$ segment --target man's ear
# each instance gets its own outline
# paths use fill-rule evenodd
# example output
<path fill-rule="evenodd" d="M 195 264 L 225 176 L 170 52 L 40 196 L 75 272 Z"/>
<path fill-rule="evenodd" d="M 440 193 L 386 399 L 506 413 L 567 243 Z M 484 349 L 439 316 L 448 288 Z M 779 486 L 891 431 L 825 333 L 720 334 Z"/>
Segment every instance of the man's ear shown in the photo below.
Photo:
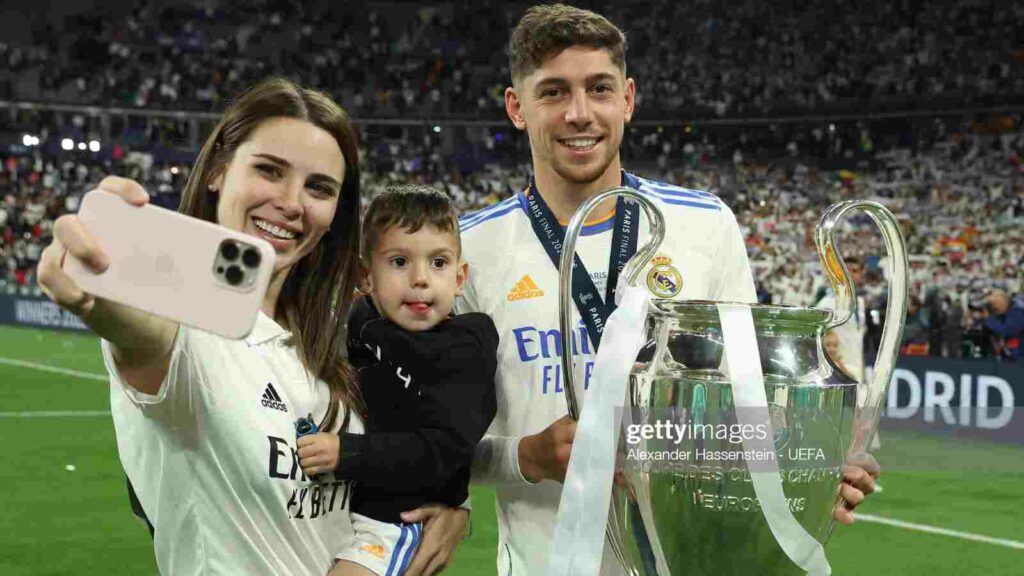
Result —
<path fill-rule="evenodd" d="M 469 272 L 468 263 L 460 258 L 460 259 L 457 271 L 455 296 L 462 296 L 465 283 L 467 281 Z"/>
<path fill-rule="evenodd" d="M 515 127 L 520 130 L 526 130 L 526 122 L 522 115 L 522 105 L 519 96 L 514 87 L 507 87 L 505 91 L 505 106 L 507 114 Z"/>
<path fill-rule="evenodd" d="M 625 82 L 624 97 L 625 95 L 625 103 L 624 118 L 626 123 L 630 122 L 635 110 L 635 95 L 636 89 L 635 80 L 632 78 L 627 78 Z"/>
<path fill-rule="evenodd" d="M 366 295 L 370 295 L 373 289 L 372 284 L 372 278 L 370 272 L 370 268 L 368 264 L 361 256 L 359 259 L 359 274 L 357 286 L 360 291 Z"/>

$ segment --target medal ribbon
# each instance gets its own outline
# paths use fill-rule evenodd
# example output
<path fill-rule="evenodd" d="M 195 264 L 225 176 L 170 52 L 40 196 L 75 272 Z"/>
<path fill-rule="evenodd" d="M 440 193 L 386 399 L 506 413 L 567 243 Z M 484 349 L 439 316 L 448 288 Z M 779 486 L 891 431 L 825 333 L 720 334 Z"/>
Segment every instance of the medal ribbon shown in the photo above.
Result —
<path fill-rule="evenodd" d="M 609 255 L 608 274 L 605 297 L 603 302 L 591 277 L 577 254 L 573 258 L 572 281 L 573 299 L 586 327 L 595 350 L 599 347 L 604 328 L 609 316 L 616 309 L 615 296 L 619 274 L 629 259 L 636 253 L 639 234 L 639 207 L 636 202 L 617 198 L 613 229 L 612 248 Z M 559 223 L 537 189 L 535 182 L 532 178 L 527 198 L 528 206 L 527 213 L 534 231 L 555 267 L 558 268 L 565 240 L 565 230 Z"/>

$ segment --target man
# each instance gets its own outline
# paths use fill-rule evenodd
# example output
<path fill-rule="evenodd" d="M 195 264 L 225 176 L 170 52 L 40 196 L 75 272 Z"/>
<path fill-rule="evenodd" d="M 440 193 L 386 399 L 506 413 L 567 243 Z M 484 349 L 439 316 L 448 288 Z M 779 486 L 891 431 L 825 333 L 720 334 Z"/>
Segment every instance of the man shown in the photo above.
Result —
<path fill-rule="evenodd" d="M 512 86 L 505 91 L 506 111 L 515 126 L 529 135 L 534 175 L 528 190 L 461 220 L 465 257 L 472 272 L 457 310 L 487 312 L 495 321 L 499 335 L 497 387 L 498 414 L 474 457 L 473 480 L 496 485 L 499 528 L 497 574 L 538 575 L 546 571 L 557 508 L 576 425 L 568 418 L 559 368 L 561 345 L 570 345 L 583 361 L 582 380 L 588 382 L 600 336 L 593 320 L 581 322 L 564 344 L 558 329 L 558 254 L 561 248 L 556 220 L 565 224 L 582 202 L 600 192 L 624 184 L 655 200 L 670 223 L 664 244 L 639 277 L 656 297 L 686 299 L 698 298 L 754 302 L 755 293 L 744 244 L 733 213 L 715 195 L 645 180 L 622 171 L 619 150 L 625 126 L 634 112 L 636 83 L 625 74 L 625 39 L 621 31 L 597 13 L 557 4 L 529 8 L 511 35 L 510 50 Z M 574 290 L 583 298 L 610 301 L 620 267 L 647 233 L 647 223 L 636 206 L 610 200 L 595 209 L 578 242 L 577 252 L 586 271 L 575 275 Z M 859 467 L 851 479 L 869 493 L 874 480 Z M 602 574 L 622 574 L 606 546 Z M 863 498 L 862 490 L 844 484 L 843 495 L 855 505 Z M 845 508 L 836 517 L 847 523 L 853 518 Z"/>
<path fill-rule="evenodd" d="M 927 310 L 923 308 L 920 298 L 915 295 L 910 295 L 907 302 L 907 308 L 901 350 L 901 354 L 913 356 L 924 356 L 929 354 L 928 336 L 931 326 Z"/>
<path fill-rule="evenodd" d="M 1024 308 L 1013 306 L 1007 293 L 1000 289 L 994 289 L 987 297 L 987 306 L 983 314 L 982 326 L 996 336 L 1000 359 L 1010 362 L 1024 362 L 1024 351 L 1021 346 L 1021 341 L 1024 336 Z"/>

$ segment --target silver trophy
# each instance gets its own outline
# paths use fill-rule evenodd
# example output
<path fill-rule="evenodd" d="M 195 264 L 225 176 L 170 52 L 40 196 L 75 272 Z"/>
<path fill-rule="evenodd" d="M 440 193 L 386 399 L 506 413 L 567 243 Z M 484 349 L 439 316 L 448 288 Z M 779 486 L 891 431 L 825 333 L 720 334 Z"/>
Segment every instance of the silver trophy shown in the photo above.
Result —
<path fill-rule="evenodd" d="M 751 480 L 765 470 L 749 452 L 738 461 L 721 456 L 736 453 L 736 439 L 692 431 L 733 429 L 742 415 L 735 405 L 733 383 L 723 369 L 724 337 L 717 301 L 669 301 L 652 296 L 646 320 L 646 342 L 630 372 L 622 424 L 669 420 L 691 431 L 689 437 L 636 439 L 621 433 L 606 539 L 628 574 L 650 576 L 736 575 L 784 575 L 805 573 L 784 548 Z M 817 252 L 836 295 L 835 310 L 746 304 L 752 318 L 766 401 L 761 418 L 770 423 L 768 444 L 775 453 L 772 470 L 780 479 L 790 520 L 823 547 L 831 532 L 842 468 L 848 454 L 865 450 L 873 437 L 899 349 L 906 309 L 908 267 L 903 238 L 895 218 L 882 204 L 866 201 L 844 201 L 827 209 L 816 227 Z M 841 370 L 823 351 L 823 334 L 849 320 L 856 311 L 855 288 L 833 238 L 835 226 L 855 208 L 864 211 L 880 228 L 891 259 L 885 324 L 871 381 L 861 384 Z M 578 209 L 567 227 L 560 269 L 560 315 L 562 334 L 570 334 L 573 326 L 570 273 L 576 240 L 590 211 L 609 197 L 620 196 L 641 203 L 650 224 L 650 238 L 623 270 L 623 278 L 633 286 L 664 238 L 665 222 L 656 204 L 630 188 L 615 188 L 591 198 Z M 578 419 L 580 411 L 570 346 L 562 346 L 562 365 L 569 414 Z M 638 459 L 637 454 L 661 454 L 659 459 Z"/>

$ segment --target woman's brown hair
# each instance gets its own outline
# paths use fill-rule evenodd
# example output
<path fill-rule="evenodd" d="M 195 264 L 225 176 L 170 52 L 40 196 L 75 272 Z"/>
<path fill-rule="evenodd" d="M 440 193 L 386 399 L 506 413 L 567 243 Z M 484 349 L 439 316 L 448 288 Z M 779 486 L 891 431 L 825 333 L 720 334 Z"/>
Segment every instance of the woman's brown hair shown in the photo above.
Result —
<path fill-rule="evenodd" d="M 340 402 L 346 406 L 341 426 L 347 428 L 351 409 L 365 419 L 366 411 L 350 367 L 342 356 L 341 329 L 347 317 L 357 279 L 360 226 L 360 179 L 356 132 L 346 112 L 326 94 L 306 88 L 283 78 L 271 77 L 247 89 L 228 107 L 201 149 L 185 187 L 179 212 L 216 223 L 218 194 L 210 191 L 210 184 L 226 170 L 239 146 L 246 141 L 261 123 L 271 118 L 286 117 L 307 121 L 331 134 L 338 143 L 345 161 L 345 171 L 336 212 L 329 228 L 310 254 L 301 259 L 290 271 L 279 297 L 276 320 L 283 322 L 293 335 L 291 341 L 306 369 L 329 386 L 331 401 L 320 429 L 331 430 L 336 420 Z"/>

